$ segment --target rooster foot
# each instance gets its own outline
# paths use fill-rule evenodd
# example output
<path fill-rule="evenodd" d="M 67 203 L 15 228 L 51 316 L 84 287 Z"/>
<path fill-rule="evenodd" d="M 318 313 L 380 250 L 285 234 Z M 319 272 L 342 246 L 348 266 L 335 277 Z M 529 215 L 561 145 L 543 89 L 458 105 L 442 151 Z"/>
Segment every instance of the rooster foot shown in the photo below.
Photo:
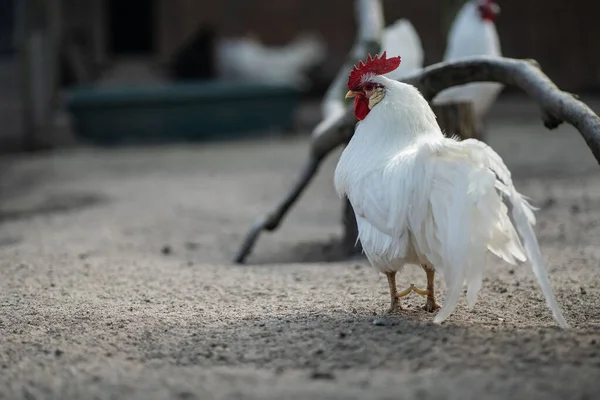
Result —
<path fill-rule="evenodd" d="M 412 292 L 425 296 L 429 296 L 429 290 L 425 290 L 417 288 L 412 284 L 407 288 L 401 291 L 397 291 L 396 281 L 395 277 L 397 272 L 386 272 L 385 274 L 387 278 L 389 286 L 391 299 L 390 307 L 387 312 L 388 314 L 392 313 L 396 311 L 402 310 L 399 300 L 400 299 L 407 296 Z"/>
<path fill-rule="evenodd" d="M 389 314 L 402 310 L 399 300 L 400 299 L 407 296 L 411 293 L 412 289 L 412 285 L 410 287 L 406 289 L 399 292 L 396 292 L 393 296 L 391 302 L 390 307 L 387 312 Z"/>
<path fill-rule="evenodd" d="M 427 296 L 427 300 L 425 306 L 422 308 L 428 312 L 433 312 L 441 307 L 435 300 L 434 279 L 435 271 L 432 267 L 426 265 L 422 265 L 425 271 L 427 276 L 427 290 L 422 290 L 420 294 Z"/>
<path fill-rule="evenodd" d="M 428 297 L 427 301 L 423 309 L 428 312 L 433 312 L 437 310 L 441 307 L 435 300 L 436 299 Z"/>
<path fill-rule="evenodd" d="M 412 291 L 422 296 L 427 296 L 427 300 L 425 306 L 424 304 L 423 309 L 429 312 L 433 312 L 441 307 L 437 302 L 436 303 L 435 297 L 432 293 L 430 296 L 430 291 L 426 289 L 419 289 L 413 286 L 412 287 Z"/>
<path fill-rule="evenodd" d="M 423 309 L 429 312 L 433 312 L 441 307 L 436 301 L 434 296 L 430 295 L 430 291 L 426 289 L 420 289 L 413 286 L 412 287 L 412 291 L 422 296 L 427 296 L 427 300 L 425 305 Z"/>
<path fill-rule="evenodd" d="M 401 291 L 397 291 L 391 302 L 390 308 L 389 308 L 387 314 L 392 313 L 396 311 L 403 310 L 399 302 L 399 299 L 406 297 L 412 293 L 410 292 L 414 292 L 421 295 L 427 296 L 429 291 L 421 289 L 415 287 L 413 283 L 409 287 Z"/>
<path fill-rule="evenodd" d="M 397 301 L 394 302 L 392 302 L 388 310 L 387 310 L 386 314 L 392 314 L 403 310 L 399 302 Z"/>

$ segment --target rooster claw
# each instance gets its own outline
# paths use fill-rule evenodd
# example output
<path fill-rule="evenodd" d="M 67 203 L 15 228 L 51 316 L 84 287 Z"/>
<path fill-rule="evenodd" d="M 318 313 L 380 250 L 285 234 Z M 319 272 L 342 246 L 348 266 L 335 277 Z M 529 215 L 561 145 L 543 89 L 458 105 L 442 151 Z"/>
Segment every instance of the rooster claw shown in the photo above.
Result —
<path fill-rule="evenodd" d="M 427 302 L 423 307 L 423 309 L 428 312 L 433 312 L 441 308 L 441 306 L 434 300 L 430 301 L 429 298 Z"/>

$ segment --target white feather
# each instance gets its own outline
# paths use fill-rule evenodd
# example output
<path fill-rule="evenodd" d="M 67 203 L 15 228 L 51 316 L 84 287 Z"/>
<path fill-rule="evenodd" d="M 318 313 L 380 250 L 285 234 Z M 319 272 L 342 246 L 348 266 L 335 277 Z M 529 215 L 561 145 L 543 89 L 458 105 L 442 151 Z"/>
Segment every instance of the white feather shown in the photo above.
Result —
<path fill-rule="evenodd" d="M 349 198 L 356 215 L 360 239 L 365 253 L 374 267 L 382 271 L 398 271 L 406 264 L 429 264 L 443 276 L 448 290 L 444 304 L 434 319 L 438 324 L 446 320 L 456 307 L 463 285 L 467 285 L 468 307 L 474 307 L 482 284 L 485 256 L 488 250 L 511 264 L 529 259 L 547 302 L 555 318 L 563 328 L 567 325 L 555 301 L 532 227 L 535 221 L 531 207 L 514 188 L 510 173 L 499 156 L 488 146 L 474 139 L 460 142 L 444 136 L 429 105 L 415 87 L 379 75 L 369 79 L 384 86 L 385 96 L 358 125 L 353 137 L 342 153 L 335 171 L 334 182 L 338 194 Z"/>

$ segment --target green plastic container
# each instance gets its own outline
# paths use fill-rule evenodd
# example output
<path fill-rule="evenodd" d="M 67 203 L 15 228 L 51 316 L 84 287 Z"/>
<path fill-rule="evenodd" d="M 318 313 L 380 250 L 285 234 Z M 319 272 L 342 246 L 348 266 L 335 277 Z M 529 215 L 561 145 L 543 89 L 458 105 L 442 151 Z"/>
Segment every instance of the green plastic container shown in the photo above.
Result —
<path fill-rule="evenodd" d="M 211 81 L 204 83 L 177 83 L 151 86 L 127 87 L 80 87 L 67 94 L 67 106 L 74 118 L 76 135 L 99 145 L 113 145 L 126 142 L 145 143 L 184 141 L 221 140 L 262 135 L 271 130 L 291 131 L 293 127 L 293 113 L 300 100 L 300 92 L 294 87 Z"/>

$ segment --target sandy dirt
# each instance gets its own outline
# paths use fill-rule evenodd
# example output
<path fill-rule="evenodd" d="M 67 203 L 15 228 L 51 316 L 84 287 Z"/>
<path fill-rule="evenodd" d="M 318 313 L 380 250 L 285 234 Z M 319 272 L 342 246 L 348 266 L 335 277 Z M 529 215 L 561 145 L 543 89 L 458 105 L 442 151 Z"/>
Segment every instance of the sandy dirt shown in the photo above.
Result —
<path fill-rule="evenodd" d="M 512 267 L 490 257 L 484 285 L 475 309 L 469 313 L 464 297 L 455 313 L 440 327 L 431 324 L 433 315 L 420 309 L 424 299 L 414 295 L 403 301 L 406 311 L 373 324 L 388 307 L 387 283 L 360 258 L 346 262 L 338 259 L 334 240 L 341 234 L 341 207 L 332 187 L 332 173 L 338 155 L 333 155 L 277 233 L 262 236 L 247 266 L 232 265 L 230 261 L 249 225 L 283 195 L 304 159 L 308 144 L 305 138 L 228 144 L 190 145 L 115 150 L 79 149 L 2 160 L 0 225 L 0 399 L 230 399 L 373 399 L 593 399 L 600 389 L 600 172 L 579 134 L 568 126 L 548 133 L 536 118 L 535 109 L 518 106 L 510 119 L 500 113 L 491 121 L 489 141 L 513 171 L 518 188 L 539 206 L 537 231 L 557 298 L 572 329 L 562 332 L 552 319 L 528 265 Z M 409 269 L 399 276 L 400 285 L 425 282 L 422 271 Z"/>

